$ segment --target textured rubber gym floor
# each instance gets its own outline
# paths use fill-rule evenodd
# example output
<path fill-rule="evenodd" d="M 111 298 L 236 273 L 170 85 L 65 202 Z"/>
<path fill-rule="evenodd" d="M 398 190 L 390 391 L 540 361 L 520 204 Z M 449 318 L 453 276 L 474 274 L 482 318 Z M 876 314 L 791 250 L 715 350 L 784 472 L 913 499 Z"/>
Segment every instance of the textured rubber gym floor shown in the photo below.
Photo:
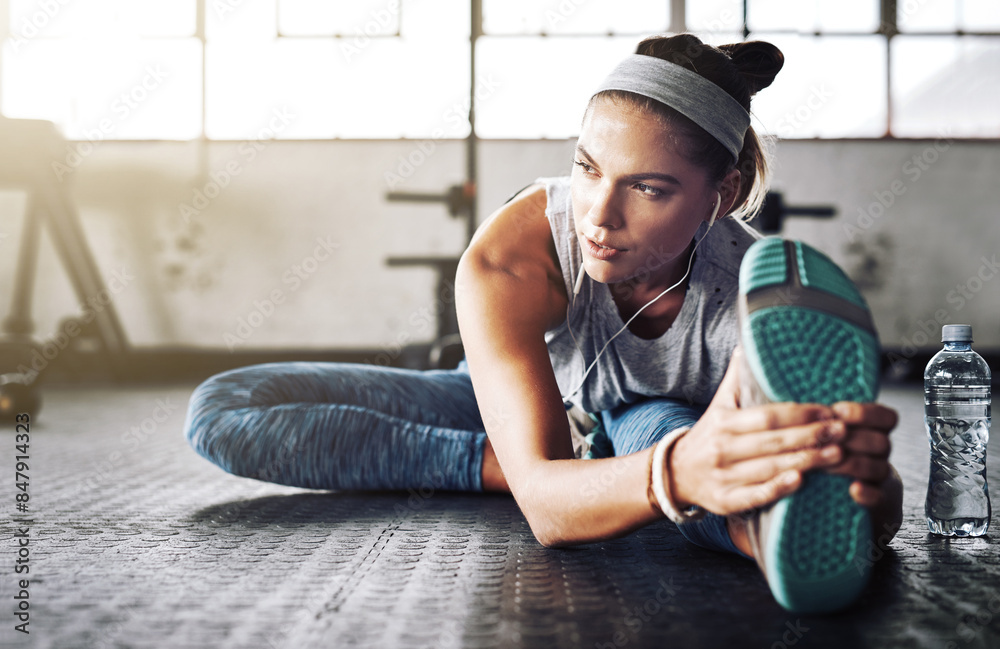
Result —
<path fill-rule="evenodd" d="M 881 399 L 902 412 L 892 457 L 906 484 L 904 528 L 890 546 L 873 545 L 872 558 L 879 558 L 869 590 L 852 610 L 829 617 L 794 617 L 776 606 L 753 562 L 692 547 L 667 523 L 650 526 L 624 538 L 571 549 L 545 549 L 536 543 L 512 499 L 502 496 L 416 491 L 409 493 L 332 493 L 287 488 L 230 476 L 194 454 L 180 435 L 191 385 L 178 387 L 51 387 L 44 392 L 45 405 L 30 430 L 30 525 L 15 525 L 14 430 L 0 432 L 0 644 L 12 647 L 93 648 L 143 648 L 486 647 L 985 647 L 1000 647 L 1000 552 L 990 537 L 949 541 L 929 537 L 921 514 L 928 458 L 919 385 L 884 389 Z M 14 630 L 18 588 L 14 571 L 23 527 L 29 528 L 29 636 Z M 990 479 L 996 503 L 1000 461 L 993 443 Z"/>

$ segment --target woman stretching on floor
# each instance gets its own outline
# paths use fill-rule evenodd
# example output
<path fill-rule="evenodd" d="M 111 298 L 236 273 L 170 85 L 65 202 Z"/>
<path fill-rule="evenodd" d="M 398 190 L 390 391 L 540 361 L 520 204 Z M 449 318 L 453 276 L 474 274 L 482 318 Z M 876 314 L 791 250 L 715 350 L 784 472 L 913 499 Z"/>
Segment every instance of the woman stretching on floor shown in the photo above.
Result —
<path fill-rule="evenodd" d="M 777 600 L 792 611 L 830 611 L 850 604 L 869 577 L 868 543 L 893 537 L 901 521 L 902 484 L 887 460 L 896 413 L 873 402 L 877 391 L 878 345 L 865 302 L 835 265 L 805 244 L 764 239 L 742 221 L 755 215 L 765 192 L 766 161 L 748 115 L 751 95 L 770 84 L 784 62 L 779 49 L 760 41 L 713 47 L 685 34 L 648 38 L 604 80 L 587 105 L 570 177 L 540 178 L 487 218 L 463 256 L 457 275 L 457 309 L 467 361 L 454 371 L 419 371 L 334 363 L 271 363 L 221 373 L 200 385 L 191 399 L 185 433 L 197 452 L 233 474 L 312 489 L 435 489 L 512 492 L 538 541 L 551 548 L 621 536 L 668 516 L 696 545 L 757 559 Z M 574 444 L 571 420 L 598 424 L 586 439 L 594 445 Z M 824 546 L 802 552 L 802 534 L 815 535 Z"/>

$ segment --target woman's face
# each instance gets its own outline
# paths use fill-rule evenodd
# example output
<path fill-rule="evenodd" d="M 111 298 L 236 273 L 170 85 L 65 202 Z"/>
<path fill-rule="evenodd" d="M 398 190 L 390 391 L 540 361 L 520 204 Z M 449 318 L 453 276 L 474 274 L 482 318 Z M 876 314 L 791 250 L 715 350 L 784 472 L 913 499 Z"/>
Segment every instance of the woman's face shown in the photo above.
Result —
<path fill-rule="evenodd" d="M 709 219 L 715 206 L 717 189 L 703 169 L 692 164 L 682 155 L 672 129 L 644 110 L 616 105 L 605 99 L 597 99 L 583 122 L 574 157 L 571 188 L 571 198 L 577 237 L 583 251 L 584 267 L 593 280 L 609 284 L 630 280 L 655 285 L 679 278 L 678 265 L 688 263 L 683 256 L 701 222 Z"/>

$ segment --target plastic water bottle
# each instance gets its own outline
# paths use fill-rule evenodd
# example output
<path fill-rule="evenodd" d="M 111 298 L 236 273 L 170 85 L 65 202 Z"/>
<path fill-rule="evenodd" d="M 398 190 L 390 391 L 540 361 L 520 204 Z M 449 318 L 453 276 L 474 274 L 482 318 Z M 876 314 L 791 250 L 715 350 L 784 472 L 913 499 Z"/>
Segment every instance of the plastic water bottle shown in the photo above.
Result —
<path fill-rule="evenodd" d="M 991 372 L 985 361 L 971 348 L 972 330 L 971 325 L 945 325 L 942 330 L 943 349 L 930 360 L 924 372 L 925 400 L 925 424 L 930 444 L 930 473 L 925 510 L 930 533 L 947 536 L 981 536 L 988 530 L 991 514 L 986 471 L 986 454 L 991 418 Z"/>

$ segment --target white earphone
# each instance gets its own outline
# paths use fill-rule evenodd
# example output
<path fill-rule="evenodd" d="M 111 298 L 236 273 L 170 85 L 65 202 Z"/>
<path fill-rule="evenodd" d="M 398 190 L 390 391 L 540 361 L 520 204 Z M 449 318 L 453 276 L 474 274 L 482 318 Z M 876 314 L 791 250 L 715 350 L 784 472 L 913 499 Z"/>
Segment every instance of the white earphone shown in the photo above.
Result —
<path fill-rule="evenodd" d="M 641 312 L 678 286 L 686 279 L 691 269 L 695 252 L 700 244 L 706 237 L 716 220 L 720 209 L 722 200 L 721 193 L 717 193 L 717 200 L 704 235 L 697 241 L 690 256 L 686 272 L 678 282 L 666 289 L 639 309 L 625 324 L 622 328 L 607 341 L 587 368 L 577 387 L 571 392 L 563 397 L 564 404 L 569 406 L 569 399 L 582 389 L 588 376 L 600 358 L 613 340 L 626 330 L 631 323 Z M 575 305 L 575 300 L 582 287 L 583 280 L 585 275 L 585 268 L 581 260 L 581 267 L 574 285 L 573 298 L 567 308 L 567 328 L 577 350 L 583 355 L 583 352 L 575 338 L 570 323 L 570 308 Z"/>
<path fill-rule="evenodd" d="M 705 230 L 707 235 L 707 230 L 711 228 L 716 220 L 719 211 L 721 207 L 721 203 L 722 199 L 720 192 L 717 192 L 717 200 L 711 217 L 708 223 L 708 228 Z"/>

